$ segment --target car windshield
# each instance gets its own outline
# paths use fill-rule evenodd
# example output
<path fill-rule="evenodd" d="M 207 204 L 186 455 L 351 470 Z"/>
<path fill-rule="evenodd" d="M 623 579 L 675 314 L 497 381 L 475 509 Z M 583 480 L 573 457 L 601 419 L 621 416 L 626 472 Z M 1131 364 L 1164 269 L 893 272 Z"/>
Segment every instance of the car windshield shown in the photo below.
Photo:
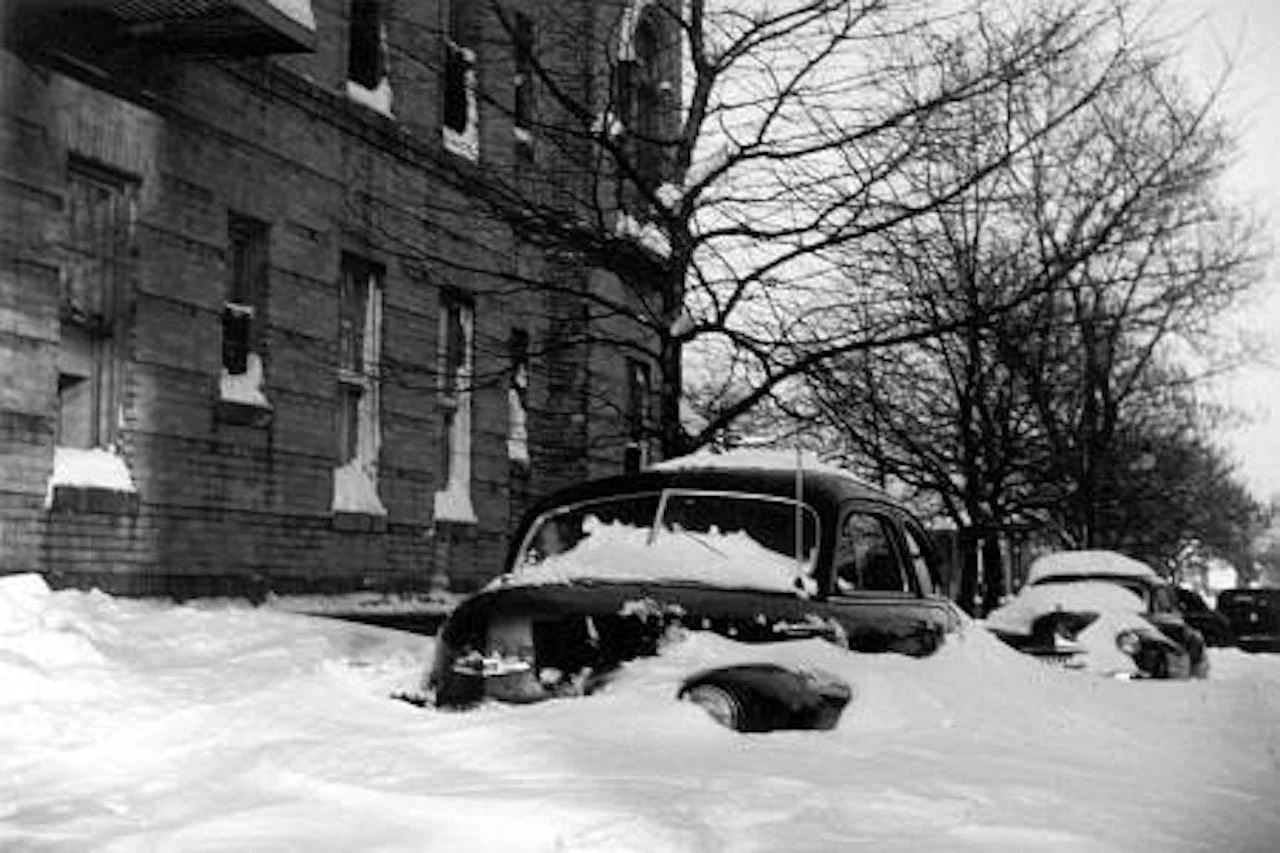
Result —
<path fill-rule="evenodd" d="M 809 584 L 817 555 L 818 523 L 812 509 L 794 501 L 767 495 L 689 490 L 669 490 L 659 493 L 608 497 L 552 510 L 539 517 L 530 528 L 515 562 L 515 575 L 529 582 L 591 578 L 601 580 L 672 580 L 731 587 L 795 590 L 797 578 Z"/>

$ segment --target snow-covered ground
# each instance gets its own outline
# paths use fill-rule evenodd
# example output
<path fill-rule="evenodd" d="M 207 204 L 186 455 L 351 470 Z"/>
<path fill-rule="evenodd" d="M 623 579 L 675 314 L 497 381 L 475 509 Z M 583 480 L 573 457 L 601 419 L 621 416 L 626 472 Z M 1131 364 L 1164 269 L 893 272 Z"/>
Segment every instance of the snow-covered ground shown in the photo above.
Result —
<path fill-rule="evenodd" d="M 521 707 L 491 705 L 466 714 L 425 710 L 387 697 L 415 686 L 433 640 L 347 623 L 230 603 L 179 606 L 49 590 L 30 575 L 0 578 L 0 851 L 205 851 L 788 851 L 1273 851 L 1280 850 L 1280 657 L 1214 649 L 1212 678 L 1190 683 L 1128 683 L 1054 670 L 1007 650 L 976 626 L 929 660 L 849 654 L 816 640 L 786 645 L 769 654 L 814 663 L 853 682 L 857 696 L 835 731 L 743 736 L 718 727 L 698 709 L 671 699 L 683 673 L 710 663 L 755 658 L 761 651 L 708 635 L 692 635 L 655 659 L 637 662 L 606 694 Z"/>

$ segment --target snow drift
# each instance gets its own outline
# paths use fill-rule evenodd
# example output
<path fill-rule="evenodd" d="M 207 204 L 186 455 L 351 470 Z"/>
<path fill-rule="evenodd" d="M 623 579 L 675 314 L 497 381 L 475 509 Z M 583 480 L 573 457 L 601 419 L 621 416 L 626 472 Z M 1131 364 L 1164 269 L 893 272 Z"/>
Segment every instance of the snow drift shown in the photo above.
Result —
<path fill-rule="evenodd" d="M 1267 851 L 1280 831 L 1274 803 L 1280 795 L 1280 658 L 1220 651 L 1213 681 L 1159 684 L 1118 682 L 1045 668 L 974 627 L 929 659 L 853 654 L 816 640 L 748 647 L 711 634 L 691 634 L 660 657 L 634 662 L 603 695 L 520 707 L 489 705 L 468 713 L 439 713 L 388 698 L 416 684 L 431 651 L 431 639 L 229 602 L 181 606 L 50 589 L 30 575 L 0 578 L 0 849 L 28 851 L 349 851 L 826 851 L 837 849 L 984 851 Z M 851 681 L 857 696 L 835 731 L 742 736 L 721 728 L 696 708 L 673 700 L 679 681 L 695 668 L 764 659 L 821 667 Z"/>

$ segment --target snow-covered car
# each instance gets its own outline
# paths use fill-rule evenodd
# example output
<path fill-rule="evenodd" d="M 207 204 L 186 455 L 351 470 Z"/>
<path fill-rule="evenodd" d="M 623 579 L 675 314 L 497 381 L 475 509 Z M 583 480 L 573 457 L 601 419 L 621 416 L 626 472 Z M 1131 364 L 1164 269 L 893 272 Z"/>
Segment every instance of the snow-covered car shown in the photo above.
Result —
<path fill-rule="evenodd" d="M 1271 651 L 1280 653 L 1280 588 L 1240 588 L 1220 591 L 1217 598 L 1217 609 L 1228 621 L 1235 635 L 1236 644 L 1243 650 L 1249 652 Z"/>
<path fill-rule="evenodd" d="M 486 698 L 522 702 L 592 693 L 630 659 L 654 655 L 688 631 L 709 631 L 752 645 L 822 637 L 856 651 L 930 655 L 966 618 L 939 590 L 937 558 L 925 529 L 901 504 L 841 469 L 793 454 L 737 451 L 721 454 L 702 453 L 662 463 L 644 471 L 583 483 L 556 493 L 532 508 L 515 531 L 504 573 L 456 609 L 441 629 L 426 685 L 426 699 L 441 707 L 468 707 Z M 704 707 L 719 722 L 739 731 L 833 727 L 853 692 L 850 685 L 819 671 L 762 661 L 687 674 L 677 695 Z"/>
<path fill-rule="evenodd" d="M 985 626 L 1013 648 L 1063 666 L 1131 678 L 1175 678 L 1206 677 L 1209 666 L 1203 635 L 1186 622 L 1178 605 L 1175 588 L 1144 563 L 1111 550 L 1083 550 L 1052 553 L 1037 558 L 1030 566 L 1026 583 L 1012 599 L 986 616 Z"/>

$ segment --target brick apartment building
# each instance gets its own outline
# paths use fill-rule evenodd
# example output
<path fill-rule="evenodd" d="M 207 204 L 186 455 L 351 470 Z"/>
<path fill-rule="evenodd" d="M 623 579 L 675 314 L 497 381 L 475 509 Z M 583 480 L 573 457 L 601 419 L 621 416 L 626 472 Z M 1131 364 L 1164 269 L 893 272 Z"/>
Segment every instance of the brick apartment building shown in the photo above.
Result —
<path fill-rule="evenodd" d="M 0 76 L 0 572 L 41 571 L 54 586 L 96 587 L 123 594 L 218 595 L 424 588 L 446 576 L 454 590 L 472 589 L 498 567 L 514 517 L 532 499 L 570 480 L 623 469 L 643 448 L 653 365 L 620 349 L 583 344 L 584 293 L 615 284 L 567 255 L 525 245 L 467 196 L 465 178 L 508 169 L 554 188 L 587 175 L 562 152 L 540 151 L 538 101 L 526 64 L 535 49 L 543 63 L 580 66 L 588 98 L 600 70 L 634 61 L 626 48 L 651 3 L 406 0 L 6 0 Z M 552 36 L 567 18 L 594 42 Z M 554 288 L 511 286 L 514 279 L 557 282 Z"/>

